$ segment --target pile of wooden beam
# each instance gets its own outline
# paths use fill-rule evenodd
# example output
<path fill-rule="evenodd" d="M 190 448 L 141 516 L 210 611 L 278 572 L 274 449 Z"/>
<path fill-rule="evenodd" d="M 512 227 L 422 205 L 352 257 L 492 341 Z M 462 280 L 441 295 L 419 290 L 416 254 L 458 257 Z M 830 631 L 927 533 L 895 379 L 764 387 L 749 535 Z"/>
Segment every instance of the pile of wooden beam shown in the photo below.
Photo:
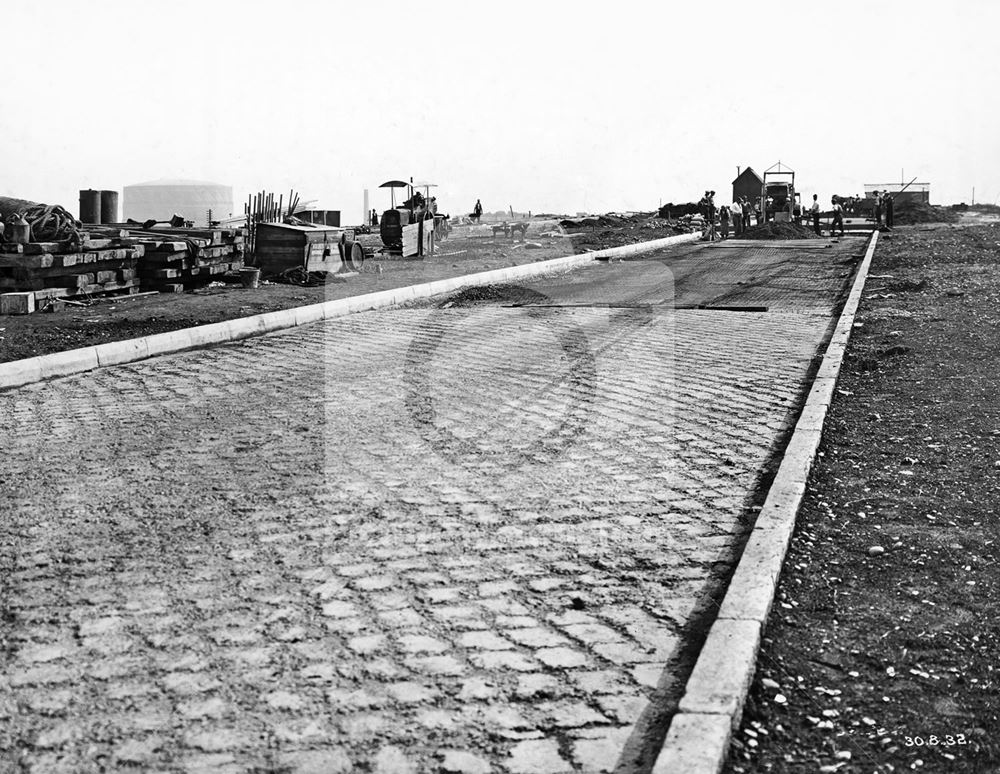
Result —
<path fill-rule="evenodd" d="M 137 267 L 145 249 L 134 240 L 122 237 L 95 237 L 85 232 L 77 245 L 71 242 L 30 242 L 26 244 L 0 244 L 0 313 L 29 313 L 45 307 L 53 300 L 84 298 L 112 293 L 137 293 L 139 286 Z"/>
<path fill-rule="evenodd" d="M 131 233 L 145 250 L 137 267 L 142 289 L 164 292 L 179 292 L 220 279 L 222 274 L 240 269 L 244 264 L 244 235 L 242 229 L 202 228 L 157 228 Z"/>

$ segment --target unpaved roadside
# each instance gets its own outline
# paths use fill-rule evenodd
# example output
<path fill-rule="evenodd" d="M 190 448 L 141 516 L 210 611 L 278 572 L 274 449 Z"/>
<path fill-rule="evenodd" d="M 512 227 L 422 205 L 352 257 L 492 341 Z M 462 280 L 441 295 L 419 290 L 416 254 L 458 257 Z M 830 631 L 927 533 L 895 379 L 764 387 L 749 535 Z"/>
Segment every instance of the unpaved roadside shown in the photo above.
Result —
<path fill-rule="evenodd" d="M 80 347 L 122 340 L 395 288 L 488 270 L 557 258 L 574 253 L 574 240 L 562 237 L 528 239 L 534 246 L 500 237 L 495 240 L 460 232 L 441 243 L 436 255 L 419 260 L 386 259 L 368 260 L 360 272 L 324 285 L 308 287 L 266 282 L 252 291 L 237 284 L 217 285 L 192 292 L 103 299 L 87 307 L 73 306 L 52 314 L 40 313 L 24 316 L 0 316 L 0 363 Z"/>
<path fill-rule="evenodd" d="M 902 227 L 880 239 L 855 328 L 780 584 L 741 728 L 737 731 L 726 772 L 1000 772 L 1000 619 L 996 606 L 1000 585 L 996 556 L 1000 537 L 1000 414 L 995 387 L 1000 344 L 1000 225 L 996 224 Z"/>

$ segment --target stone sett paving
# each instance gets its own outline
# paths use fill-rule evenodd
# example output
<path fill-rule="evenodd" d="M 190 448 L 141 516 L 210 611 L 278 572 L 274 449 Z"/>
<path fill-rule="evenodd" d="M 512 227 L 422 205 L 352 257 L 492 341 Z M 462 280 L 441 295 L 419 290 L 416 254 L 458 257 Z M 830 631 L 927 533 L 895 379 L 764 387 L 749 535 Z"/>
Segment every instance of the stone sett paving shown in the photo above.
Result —
<path fill-rule="evenodd" d="M 696 613 L 730 570 L 759 471 L 790 420 L 804 376 L 830 322 L 827 314 L 545 308 L 528 310 L 486 306 L 469 309 L 414 308 L 361 314 L 228 346 L 89 373 L 0 394 L 4 447 L 0 496 L 0 648 L 0 772 L 511 772 L 611 771 L 647 754 L 650 720 L 674 683 L 671 668 Z"/>

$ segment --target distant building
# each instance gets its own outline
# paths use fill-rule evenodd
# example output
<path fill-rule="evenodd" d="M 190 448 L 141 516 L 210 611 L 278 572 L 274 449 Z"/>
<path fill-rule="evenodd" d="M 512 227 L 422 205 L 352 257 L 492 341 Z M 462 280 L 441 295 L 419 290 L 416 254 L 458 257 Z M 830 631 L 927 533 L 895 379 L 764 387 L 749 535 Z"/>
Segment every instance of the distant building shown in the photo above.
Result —
<path fill-rule="evenodd" d="M 294 212 L 295 217 L 306 222 L 329 226 L 338 227 L 341 225 L 341 210 L 306 209 Z"/>
<path fill-rule="evenodd" d="M 876 191 L 884 192 L 888 190 L 896 202 L 905 201 L 929 203 L 929 183 L 913 183 L 909 185 L 902 183 L 883 183 L 879 184 L 864 184 L 865 198 L 870 199 L 874 198 Z M 899 192 L 905 187 L 905 191 Z"/>
<path fill-rule="evenodd" d="M 760 197 L 763 184 L 763 179 L 750 167 L 746 167 L 732 183 L 733 187 L 733 201 L 736 201 L 745 196 L 751 201 L 755 201 Z"/>

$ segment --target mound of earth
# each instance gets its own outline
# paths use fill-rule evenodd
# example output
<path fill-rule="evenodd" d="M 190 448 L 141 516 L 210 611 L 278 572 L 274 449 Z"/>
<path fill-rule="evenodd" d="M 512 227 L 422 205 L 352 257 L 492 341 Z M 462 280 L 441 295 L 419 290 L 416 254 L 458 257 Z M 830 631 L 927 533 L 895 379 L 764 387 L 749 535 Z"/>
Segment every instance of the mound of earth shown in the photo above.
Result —
<path fill-rule="evenodd" d="M 790 222 L 782 222 L 770 221 L 764 224 L 753 226 L 743 232 L 739 238 L 744 239 L 771 240 L 817 238 L 821 238 L 810 228 Z"/>
<path fill-rule="evenodd" d="M 700 204 L 693 202 L 679 204 L 667 203 L 659 208 L 659 217 L 667 219 L 674 219 L 682 217 L 686 215 L 696 215 L 702 213 L 702 208 Z"/>
<path fill-rule="evenodd" d="M 519 286 L 506 284 L 491 284 L 487 285 L 468 287 L 457 292 L 438 305 L 440 309 L 476 306 L 482 304 L 515 303 L 520 302 L 533 294 L 530 290 Z"/>
<path fill-rule="evenodd" d="M 950 208 L 935 206 L 923 202 L 905 201 L 894 202 L 894 225 L 907 225 L 923 223 L 934 223 L 938 222 L 949 223 L 957 222 L 958 214 Z"/>

